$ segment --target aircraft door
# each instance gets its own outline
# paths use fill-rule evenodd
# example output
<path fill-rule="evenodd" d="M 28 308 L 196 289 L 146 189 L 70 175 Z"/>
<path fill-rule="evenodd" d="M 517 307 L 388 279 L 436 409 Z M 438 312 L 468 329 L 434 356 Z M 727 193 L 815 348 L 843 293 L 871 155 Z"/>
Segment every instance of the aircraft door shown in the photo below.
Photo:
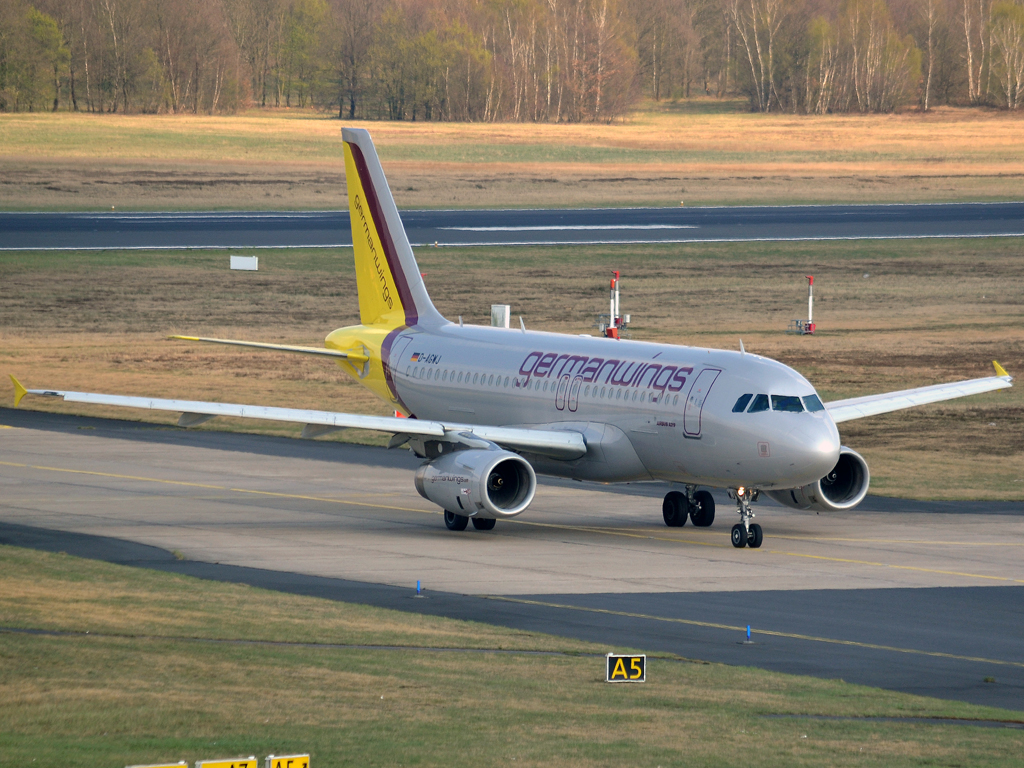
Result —
<path fill-rule="evenodd" d="M 710 390 L 721 371 L 720 369 L 704 369 L 697 377 L 692 384 L 684 406 L 683 422 L 684 434 L 689 437 L 700 437 L 701 429 L 701 416 L 703 405 Z"/>
<path fill-rule="evenodd" d="M 564 375 L 559 380 L 556 393 L 555 400 L 556 409 L 564 411 L 566 395 L 569 385 L 570 375 Z"/>
<path fill-rule="evenodd" d="M 583 380 L 581 376 L 576 376 L 573 380 L 569 392 L 568 408 L 572 412 L 576 412 L 578 407 L 578 397 L 581 386 Z"/>

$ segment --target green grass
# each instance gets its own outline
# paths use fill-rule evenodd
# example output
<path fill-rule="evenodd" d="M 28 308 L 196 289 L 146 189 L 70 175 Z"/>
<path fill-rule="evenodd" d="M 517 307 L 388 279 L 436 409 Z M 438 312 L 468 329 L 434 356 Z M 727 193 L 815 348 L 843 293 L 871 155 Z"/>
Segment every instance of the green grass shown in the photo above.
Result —
<path fill-rule="evenodd" d="M 1017 720 L 1021 713 L 924 698 L 843 683 L 660 657 L 649 658 L 647 684 L 614 687 L 603 683 L 603 658 L 581 654 L 607 650 L 573 640 L 288 595 L 0 546 L 0 625 L 85 633 L 59 637 L 0 632 L 0 765 L 105 767 L 152 761 L 311 751 L 314 765 L 570 765 L 575 766 L 1012 765 L 1024 747 L 1021 731 L 936 724 L 835 720 L 771 719 L 771 715 L 906 717 Z M 549 651 L 548 655 L 310 646 L 312 641 Z"/>

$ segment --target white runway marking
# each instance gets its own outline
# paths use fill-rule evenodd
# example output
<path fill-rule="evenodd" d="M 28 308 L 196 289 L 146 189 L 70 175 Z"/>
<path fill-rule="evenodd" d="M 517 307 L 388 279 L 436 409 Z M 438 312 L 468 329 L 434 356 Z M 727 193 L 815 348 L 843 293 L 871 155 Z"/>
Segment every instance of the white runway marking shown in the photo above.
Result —
<path fill-rule="evenodd" d="M 621 225 L 537 225 L 515 226 L 483 226 L 479 227 L 465 226 L 439 227 L 436 229 L 451 231 L 494 232 L 535 231 L 604 230 L 661 230 L 694 229 L 699 228 L 695 225 L 653 224 L 647 225 L 633 225 L 623 224 Z"/>
<path fill-rule="evenodd" d="M 724 237 L 657 239 L 573 240 L 549 240 L 446 242 L 411 242 L 413 248 L 441 247 L 482 247 L 594 245 L 635 245 L 642 244 L 663 245 L 697 243 L 790 242 L 889 240 L 956 239 L 1015 238 L 1024 237 L 1024 231 L 1003 233 L 892 235 L 813 236 L 791 237 Z M 121 251 L 250 250 L 326 249 L 351 248 L 352 242 L 339 243 L 254 245 L 250 244 L 221 245 L 215 244 L 181 245 L 107 246 L 0 246 L 0 252 Z"/>

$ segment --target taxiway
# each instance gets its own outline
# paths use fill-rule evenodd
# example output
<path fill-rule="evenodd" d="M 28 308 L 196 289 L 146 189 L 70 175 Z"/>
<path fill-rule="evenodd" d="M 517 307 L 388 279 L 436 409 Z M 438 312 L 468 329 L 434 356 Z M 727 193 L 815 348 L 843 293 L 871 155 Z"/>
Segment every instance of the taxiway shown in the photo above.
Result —
<path fill-rule="evenodd" d="M 407 452 L 339 444 L 159 427 L 135 423 L 0 410 L 0 541 L 307 594 L 493 623 L 593 640 L 614 649 L 627 647 L 830 678 L 1020 710 L 1024 701 L 1024 615 L 1014 608 L 1024 597 L 1024 504 L 908 503 L 874 498 L 850 515 L 820 516 L 760 505 L 766 540 L 762 550 L 734 550 L 727 539 L 734 510 L 719 496 L 718 521 L 711 529 L 668 529 L 660 521 L 661 486 L 647 484 L 613 488 L 578 483 L 544 482 L 529 512 L 488 532 L 445 530 L 438 509 L 415 494 L 411 471 L 419 462 Z M 411 599 L 417 579 L 426 587 L 426 600 Z M 741 644 L 745 625 L 751 624 L 756 643 Z"/>

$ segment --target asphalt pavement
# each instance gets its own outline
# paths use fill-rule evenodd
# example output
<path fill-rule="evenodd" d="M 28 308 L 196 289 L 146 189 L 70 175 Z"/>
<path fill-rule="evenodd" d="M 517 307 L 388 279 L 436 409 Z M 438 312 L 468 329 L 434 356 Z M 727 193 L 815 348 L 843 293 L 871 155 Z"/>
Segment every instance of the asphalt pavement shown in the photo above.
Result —
<path fill-rule="evenodd" d="M 667 529 L 658 522 L 662 487 L 646 483 L 613 490 L 591 484 L 546 482 L 528 513 L 489 532 L 448 532 L 434 507 L 413 492 L 410 470 L 419 463 L 406 452 L 335 443 L 171 428 L 131 422 L 0 409 L 0 448 L 0 542 L 306 595 L 476 621 L 594 641 L 612 650 L 636 649 L 852 682 L 1024 711 L 1024 611 L 1024 573 L 1019 556 L 1024 510 L 1022 504 L 977 502 L 954 505 L 872 498 L 859 510 L 839 516 L 814 516 L 779 508 L 763 509 L 767 545 L 762 551 L 735 550 L 727 543 L 730 511 L 722 499 L 720 523 L 709 529 Z M 413 600 L 415 581 L 422 576 L 427 597 Z M 754 643 L 742 643 L 748 623 Z"/>
<path fill-rule="evenodd" d="M 401 213 L 410 241 L 417 246 L 437 244 L 447 246 L 553 244 L 660 243 L 1024 236 L 1024 202 L 894 205 L 758 206 L 690 208 L 646 208 L 505 210 L 409 210 Z M 338 247 L 351 246 L 349 213 L 336 211 L 256 212 L 129 213 L 112 211 L 95 213 L 0 213 L 0 250 L 62 250 Z"/>

